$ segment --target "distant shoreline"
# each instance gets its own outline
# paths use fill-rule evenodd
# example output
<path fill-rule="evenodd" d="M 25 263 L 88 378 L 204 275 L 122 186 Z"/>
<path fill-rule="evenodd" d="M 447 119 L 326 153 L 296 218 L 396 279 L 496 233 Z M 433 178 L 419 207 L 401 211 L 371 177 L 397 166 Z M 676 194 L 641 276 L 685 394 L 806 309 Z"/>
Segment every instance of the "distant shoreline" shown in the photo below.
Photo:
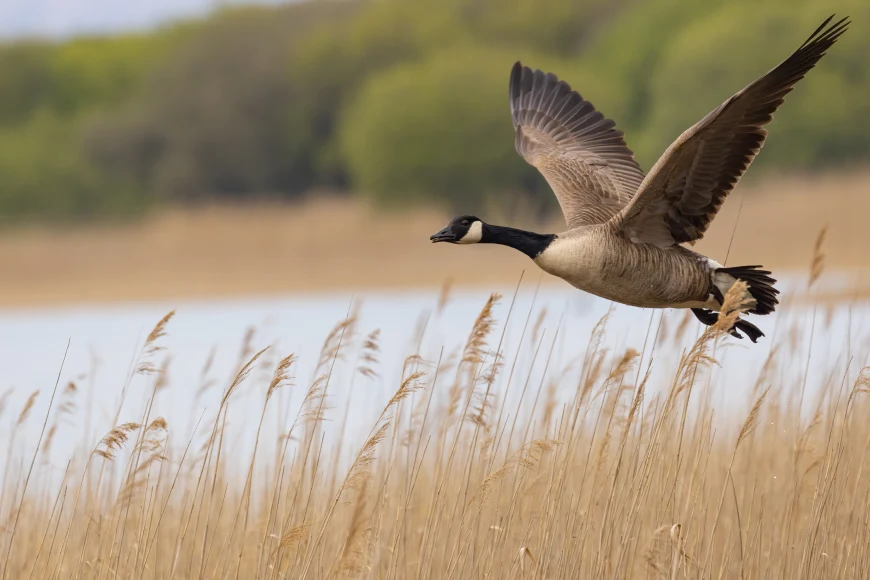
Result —
<path fill-rule="evenodd" d="M 326 199 L 299 206 L 256 206 L 166 210 L 137 223 L 61 228 L 36 227 L 0 232 L 0 308 L 265 296 L 389 288 L 438 288 L 450 278 L 457 287 L 484 287 L 515 284 L 523 270 L 537 280 L 540 273 L 523 255 L 498 247 L 458 247 L 430 244 L 427 237 L 450 216 L 431 210 L 381 213 L 350 199 Z M 870 270 L 870 231 L 863 217 L 870 213 L 870 173 L 773 180 L 740 188 L 729 199 L 708 234 L 695 248 L 721 261 L 728 255 L 728 264 L 760 263 L 775 271 L 806 271 L 818 232 L 826 222 L 829 226 L 824 248 L 826 268 L 839 271 Z M 559 222 L 543 228 L 559 230 Z M 734 225 L 743 199 L 736 231 Z"/>

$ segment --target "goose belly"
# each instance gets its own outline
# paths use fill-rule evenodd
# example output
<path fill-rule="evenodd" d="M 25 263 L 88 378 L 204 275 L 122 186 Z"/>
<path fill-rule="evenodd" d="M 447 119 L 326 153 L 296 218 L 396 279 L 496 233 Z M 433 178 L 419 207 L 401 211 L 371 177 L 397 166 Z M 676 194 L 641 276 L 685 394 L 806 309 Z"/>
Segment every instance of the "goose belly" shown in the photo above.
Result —
<path fill-rule="evenodd" d="M 576 288 L 606 299 L 638 307 L 671 308 L 709 308 L 716 302 L 709 296 L 710 270 L 704 257 L 684 249 L 664 249 L 613 240 L 606 243 L 582 238 L 557 239 L 535 259 L 536 264 L 543 270 L 564 280 Z"/>

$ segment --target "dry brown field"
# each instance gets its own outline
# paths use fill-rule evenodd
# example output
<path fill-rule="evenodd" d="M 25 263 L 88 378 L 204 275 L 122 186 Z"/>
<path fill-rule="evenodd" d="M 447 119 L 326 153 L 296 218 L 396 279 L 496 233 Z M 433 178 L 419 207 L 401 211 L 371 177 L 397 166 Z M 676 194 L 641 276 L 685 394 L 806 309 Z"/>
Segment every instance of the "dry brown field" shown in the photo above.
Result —
<path fill-rule="evenodd" d="M 422 210 L 405 213 L 379 211 L 355 201 L 325 197 L 299 205 L 243 207 L 215 207 L 161 211 L 136 223 L 72 227 L 49 226 L 13 228 L 0 233 L 0 307 L 70 303 L 267 295 L 362 289 L 439 287 L 447 278 L 464 285 L 489 287 L 510 284 L 530 265 L 525 257 L 500 247 L 457 248 L 431 245 L 427 238 L 450 218 L 442 212 Z M 858 279 L 869 265 L 870 231 L 865 217 L 870 213 L 870 172 L 845 174 L 769 179 L 741 185 L 729 199 L 708 234 L 696 248 L 728 264 L 760 263 L 780 271 L 805 269 L 817 233 L 824 224 L 830 225 L 826 241 L 828 269 L 855 271 Z M 562 222 L 544 224 L 512 223 L 541 230 L 560 231 Z M 545 276 L 544 283 L 563 284 Z"/>

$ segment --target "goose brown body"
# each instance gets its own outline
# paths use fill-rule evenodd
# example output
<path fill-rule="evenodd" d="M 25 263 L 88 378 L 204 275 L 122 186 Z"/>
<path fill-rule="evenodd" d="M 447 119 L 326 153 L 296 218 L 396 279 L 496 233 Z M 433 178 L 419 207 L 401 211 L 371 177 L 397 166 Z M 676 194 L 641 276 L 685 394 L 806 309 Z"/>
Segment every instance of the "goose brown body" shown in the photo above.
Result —
<path fill-rule="evenodd" d="M 612 225 L 606 223 L 578 228 L 558 235 L 543 252 L 533 260 L 545 272 L 563 279 L 574 287 L 603 298 L 633 306 L 659 308 L 690 307 L 718 309 L 719 305 L 711 296 L 712 273 L 717 264 L 700 254 L 679 246 L 669 249 L 638 245 L 614 233 Z"/>

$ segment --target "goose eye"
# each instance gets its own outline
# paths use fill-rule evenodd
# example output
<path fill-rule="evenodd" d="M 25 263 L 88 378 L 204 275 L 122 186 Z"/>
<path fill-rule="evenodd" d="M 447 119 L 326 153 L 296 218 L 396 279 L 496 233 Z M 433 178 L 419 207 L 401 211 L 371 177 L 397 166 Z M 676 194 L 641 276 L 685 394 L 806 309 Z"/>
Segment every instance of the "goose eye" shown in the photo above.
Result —
<path fill-rule="evenodd" d="M 470 225 L 469 224 L 469 221 L 467 220 L 462 220 L 461 225 L 466 226 Z"/>

